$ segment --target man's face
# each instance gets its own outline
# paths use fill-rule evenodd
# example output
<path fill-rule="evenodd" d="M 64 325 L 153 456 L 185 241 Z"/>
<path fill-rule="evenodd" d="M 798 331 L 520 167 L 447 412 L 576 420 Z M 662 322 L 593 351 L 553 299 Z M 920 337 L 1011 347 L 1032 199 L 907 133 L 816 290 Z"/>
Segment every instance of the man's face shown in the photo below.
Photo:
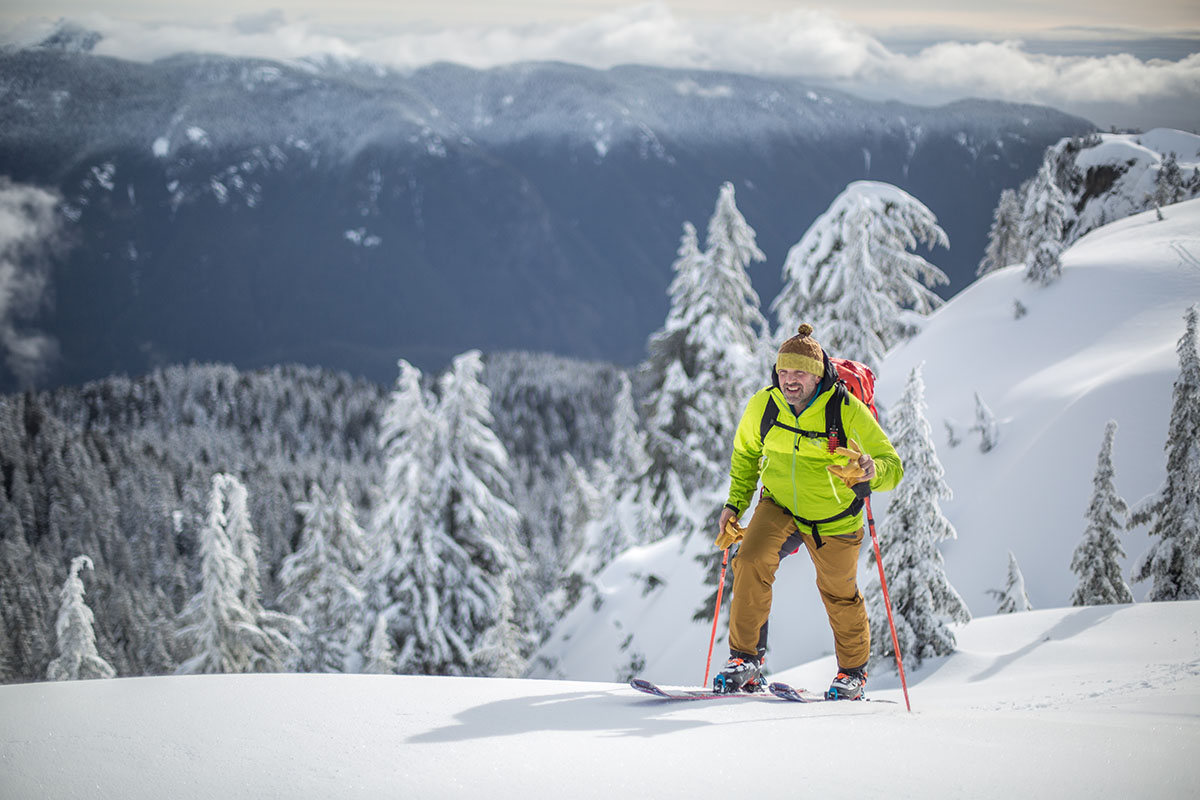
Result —
<path fill-rule="evenodd" d="M 785 398 L 789 404 L 795 407 L 806 404 L 815 391 L 819 383 L 819 378 L 811 373 L 802 370 L 780 369 L 777 371 L 781 388 Z"/>

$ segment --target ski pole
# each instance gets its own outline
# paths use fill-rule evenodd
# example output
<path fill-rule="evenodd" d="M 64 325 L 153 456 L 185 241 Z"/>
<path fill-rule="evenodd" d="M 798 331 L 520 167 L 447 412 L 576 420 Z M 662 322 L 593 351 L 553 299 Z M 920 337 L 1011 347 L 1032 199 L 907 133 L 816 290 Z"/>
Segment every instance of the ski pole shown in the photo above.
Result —
<path fill-rule="evenodd" d="M 701 686 L 707 686 L 711 664 L 711 660 L 714 644 L 725 579 L 728 560 L 729 549 L 727 547 L 723 552 L 723 557 L 715 608 L 712 629 L 706 662 L 704 680 Z"/>
<path fill-rule="evenodd" d="M 883 567 L 882 558 L 875 526 L 870 500 L 870 489 L 869 482 L 865 481 L 853 486 L 854 493 L 862 498 L 865 504 L 870 533 L 879 572 L 881 587 L 886 609 L 898 672 L 900 677 L 907 710 L 911 712 L 911 707 L 894 620 Z"/>

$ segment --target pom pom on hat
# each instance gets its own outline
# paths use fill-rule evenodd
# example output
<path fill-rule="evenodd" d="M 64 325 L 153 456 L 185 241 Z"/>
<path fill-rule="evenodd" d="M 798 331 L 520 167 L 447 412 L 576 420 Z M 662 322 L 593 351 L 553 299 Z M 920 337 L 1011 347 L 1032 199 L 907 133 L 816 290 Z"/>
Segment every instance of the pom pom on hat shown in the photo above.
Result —
<path fill-rule="evenodd" d="M 776 370 L 801 370 L 820 377 L 824 376 L 824 354 L 820 344 L 810 337 L 814 329 L 809 323 L 801 323 L 798 329 L 798 334 L 787 340 L 782 344 L 777 355 Z"/>

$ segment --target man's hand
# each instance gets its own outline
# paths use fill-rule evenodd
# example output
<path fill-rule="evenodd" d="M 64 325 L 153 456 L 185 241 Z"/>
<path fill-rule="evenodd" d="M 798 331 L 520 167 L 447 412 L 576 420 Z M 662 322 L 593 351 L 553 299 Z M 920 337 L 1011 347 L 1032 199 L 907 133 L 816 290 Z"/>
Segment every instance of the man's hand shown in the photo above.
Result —
<path fill-rule="evenodd" d="M 725 550 L 742 539 L 744 535 L 744 529 L 738 524 L 737 515 L 732 509 L 725 507 L 722 511 L 719 523 L 719 532 L 715 544 L 718 549 Z"/>
<path fill-rule="evenodd" d="M 840 455 L 846 456 L 848 460 L 846 465 L 828 465 L 827 469 L 833 474 L 841 479 L 847 486 L 852 488 L 855 484 L 872 480 L 876 474 L 875 465 L 872 457 L 860 451 L 860 446 L 851 439 L 846 447 L 839 447 L 834 451 Z"/>

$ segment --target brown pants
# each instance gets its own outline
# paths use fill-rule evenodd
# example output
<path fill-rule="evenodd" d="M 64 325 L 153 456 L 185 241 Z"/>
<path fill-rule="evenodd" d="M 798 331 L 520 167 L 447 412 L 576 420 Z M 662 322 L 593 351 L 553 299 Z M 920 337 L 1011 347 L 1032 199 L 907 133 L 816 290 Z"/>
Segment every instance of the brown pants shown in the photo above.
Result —
<path fill-rule="evenodd" d="M 870 629 L 864 601 L 856 582 L 857 565 L 863 530 L 840 536 L 821 536 L 822 546 L 817 549 L 813 536 L 800 533 L 791 514 L 765 496 L 757 506 L 738 551 L 732 561 L 734 577 L 729 636 L 730 650 L 745 654 L 764 654 L 766 646 L 767 623 L 772 604 L 772 587 L 781 559 L 796 550 L 802 540 L 815 566 L 817 586 L 825 606 L 834 637 L 837 660 L 839 668 L 857 668 L 867 665 L 870 652 Z"/>

